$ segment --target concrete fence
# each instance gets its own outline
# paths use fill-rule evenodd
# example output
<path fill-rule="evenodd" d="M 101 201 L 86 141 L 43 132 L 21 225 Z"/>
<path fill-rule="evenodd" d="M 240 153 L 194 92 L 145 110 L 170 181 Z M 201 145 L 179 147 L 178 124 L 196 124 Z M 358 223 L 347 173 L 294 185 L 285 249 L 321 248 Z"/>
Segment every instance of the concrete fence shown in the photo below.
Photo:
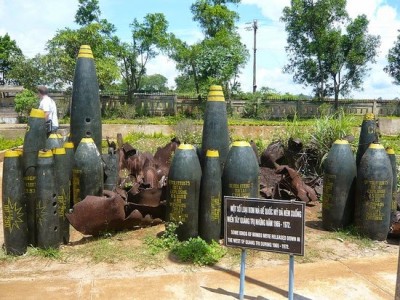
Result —
<path fill-rule="evenodd" d="M 253 101 L 247 100 L 227 100 L 228 111 L 237 116 L 242 116 L 251 110 L 266 119 L 279 119 L 290 118 L 296 115 L 298 118 L 312 118 L 320 115 L 322 111 L 333 111 L 334 101 L 332 100 L 315 101 L 311 100 L 297 100 L 281 98 L 273 99 Z M 123 93 L 116 93 L 112 94 L 101 94 L 100 99 L 103 111 L 114 108 L 120 105 L 134 105 L 136 111 L 144 112 L 149 115 L 165 115 L 188 114 L 194 114 L 198 113 L 200 104 L 197 98 L 183 97 L 172 94 L 135 94 L 133 98 L 133 104 L 129 104 L 127 100 L 127 95 Z M 339 107 L 343 108 L 346 113 L 356 115 L 364 115 L 367 113 L 374 113 L 376 117 L 396 116 L 400 116 L 400 100 L 375 100 L 356 99 L 352 100 L 339 100 Z M 0 100 L 0 122 L 5 123 L 11 123 L 10 116 L 17 118 L 12 112 L 15 94 L 11 93 L 7 95 L 3 94 Z M 63 93 L 50 93 L 50 96 L 56 101 L 60 118 L 68 114 L 71 100 L 71 94 Z M 1 119 L 4 114 L 5 118 Z"/>
<path fill-rule="evenodd" d="M 280 119 L 295 116 L 302 118 L 307 118 L 319 116 L 323 110 L 334 111 L 334 100 L 315 101 L 309 100 L 297 100 L 273 99 L 255 101 L 243 100 L 227 100 L 227 106 L 230 112 L 235 115 L 242 116 L 250 109 L 258 113 L 262 113 L 266 118 L 275 119 Z M 176 95 L 171 95 L 155 94 L 153 95 L 139 94 L 135 96 L 134 104 L 137 109 L 147 110 L 150 115 L 174 115 L 178 113 L 185 114 L 193 114 L 197 112 L 200 104 L 197 98 L 182 98 Z M 377 116 L 381 117 L 390 116 L 400 116 L 400 100 L 376 100 L 360 99 L 358 100 L 339 100 L 339 107 L 343 108 L 346 113 L 356 115 L 364 115 L 367 113 L 373 113 Z M 101 96 L 102 107 L 112 107 L 126 103 L 126 96 L 121 96 L 107 97 Z"/>

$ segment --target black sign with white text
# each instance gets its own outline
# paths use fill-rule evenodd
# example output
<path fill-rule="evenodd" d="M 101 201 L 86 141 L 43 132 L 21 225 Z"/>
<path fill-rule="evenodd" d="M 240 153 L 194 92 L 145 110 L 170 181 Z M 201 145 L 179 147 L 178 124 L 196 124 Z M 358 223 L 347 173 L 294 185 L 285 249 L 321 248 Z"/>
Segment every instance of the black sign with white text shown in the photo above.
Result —
<path fill-rule="evenodd" d="M 231 197 L 226 196 L 224 199 L 224 229 L 225 227 L 224 237 L 226 246 L 255 249 L 260 250 L 298 255 L 304 255 L 304 218 L 305 204 L 302 202 L 281 200 L 259 199 Z"/>

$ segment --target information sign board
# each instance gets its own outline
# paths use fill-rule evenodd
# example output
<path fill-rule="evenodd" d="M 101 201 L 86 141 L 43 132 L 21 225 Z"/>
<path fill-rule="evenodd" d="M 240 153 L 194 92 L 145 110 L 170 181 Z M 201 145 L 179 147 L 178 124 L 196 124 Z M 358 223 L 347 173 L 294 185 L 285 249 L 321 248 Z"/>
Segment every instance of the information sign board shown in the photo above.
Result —
<path fill-rule="evenodd" d="M 224 235 L 225 245 L 233 247 L 248 248 L 260 250 L 298 255 L 304 255 L 304 219 L 305 205 L 303 202 L 293 201 L 231 197 L 227 196 L 224 199 L 224 226 L 225 230 Z"/>

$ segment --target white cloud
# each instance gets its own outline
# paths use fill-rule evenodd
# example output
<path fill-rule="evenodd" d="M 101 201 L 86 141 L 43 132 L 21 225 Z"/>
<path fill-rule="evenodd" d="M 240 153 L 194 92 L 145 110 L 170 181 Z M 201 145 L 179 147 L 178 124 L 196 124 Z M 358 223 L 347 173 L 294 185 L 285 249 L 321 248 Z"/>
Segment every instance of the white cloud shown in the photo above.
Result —
<path fill-rule="evenodd" d="M 34 1 L 18 0 L 0 0 L 0 18 L 2 21 L 0 24 L 0 35 L 9 34 L 12 39 L 16 41 L 18 45 L 26 56 L 31 57 L 39 53 L 44 51 L 46 42 L 54 36 L 57 30 L 72 25 L 74 21 L 74 17 L 78 6 L 77 0 L 60 1 L 48 0 L 38 0 Z"/>
<path fill-rule="evenodd" d="M 177 78 L 178 73 L 175 66 L 176 66 L 175 62 L 167 57 L 168 56 L 160 55 L 154 59 L 150 61 L 147 65 L 147 74 L 150 75 L 156 74 L 160 74 L 164 76 L 168 79 L 168 85 L 169 87 L 173 87 L 175 86 L 175 82 L 174 80 L 176 76 Z"/>
<path fill-rule="evenodd" d="M 386 1 L 382 0 L 361 0 L 363 1 L 357 0 L 348 0 L 347 3 L 346 9 L 351 18 L 355 18 L 358 15 L 365 14 L 367 17 L 369 19 L 374 16 L 378 7 L 383 3 Z"/>
<path fill-rule="evenodd" d="M 274 21 L 278 21 L 281 16 L 283 8 L 290 5 L 290 0 L 268 0 L 270 1 L 262 0 L 242 0 L 241 4 L 248 5 L 255 5 L 261 9 L 263 15 L 267 18 Z"/>
<path fill-rule="evenodd" d="M 74 18 L 78 5 L 78 0 L 0 0 L 0 37 L 7 32 L 27 56 L 31 57 L 39 53 L 43 53 L 46 42 L 54 36 L 56 31 L 66 27 L 75 28 Z M 242 0 L 237 11 L 241 14 L 241 7 L 247 11 L 256 8 L 265 18 L 259 20 L 259 27 L 257 33 L 257 87 L 266 86 L 276 89 L 280 92 L 307 93 L 307 89 L 293 83 L 291 74 L 282 74 L 282 68 L 287 62 L 285 49 L 286 43 L 286 34 L 283 23 L 279 21 L 284 7 L 290 5 L 290 0 Z M 400 93 L 400 87 L 393 85 L 392 80 L 382 69 L 387 64 L 386 57 L 388 51 L 396 40 L 400 26 L 400 19 L 399 10 L 389 5 L 387 0 L 347 0 L 347 9 L 352 18 L 365 13 L 370 21 L 369 28 L 369 33 L 381 36 L 381 45 L 377 59 L 377 64 L 373 65 L 369 77 L 365 79 L 364 92 L 354 92 L 353 97 L 370 98 L 393 98 Z M 252 91 L 253 69 L 253 31 L 245 31 L 245 24 L 239 24 L 239 32 L 242 38 L 242 42 L 248 47 L 250 54 L 249 62 L 242 72 L 241 77 L 243 91 Z M 158 73 L 168 77 L 170 86 L 174 86 L 174 78 L 177 74 L 175 63 L 164 56 L 160 56 L 148 64 L 148 74 Z M 183 27 L 171 27 L 170 30 L 180 38 L 190 44 L 194 43 L 202 39 L 203 35 L 194 22 Z M 119 15 L 118 9 L 131 9 L 139 0 L 132 1 L 120 0 L 120 6 L 113 2 L 109 9 L 115 9 L 111 15 Z M 118 34 L 123 36 L 128 28 L 118 28 Z M 154 6 L 159 0 L 155 0 L 152 4 L 142 2 L 143 6 Z M 241 19 L 252 20 L 248 15 L 241 15 Z M 107 18 L 112 24 L 116 20 Z M 132 19 L 136 11 L 132 10 Z M 173 20 L 169 20 L 172 26 Z"/>
<path fill-rule="evenodd" d="M 354 9 L 350 9 L 350 14 L 353 18 L 362 13 L 365 13 L 370 21 L 369 26 L 369 33 L 375 35 L 379 35 L 381 39 L 381 45 L 378 51 L 377 62 L 371 66 L 371 70 L 363 85 L 364 91 L 356 91 L 353 93 L 353 97 L 358 98 L 366 98 L 368 99 L 381 97 L 385 99 L 390 99 L 398 97 L 400 91 L 398 86 L 394 85 L 391 77 L 382 70 L 387 64 L 387 56 L 389 49 L 393 46 L 398 34 L 397 30 L 400 29 L 400 17 L 395 8 L 383 3 L 385 1 L 373 0 L 368 0 L 366 4 L 360 7 L 359 2 L 352 0 L 347 3 L 354 6 Z M 356 9 L 358 3 L 359 10 Z"/>
<path fill-rule="evenodd" d="M 267 26 L 260 26 L 257 36 L 257 83 L 258 87 L 267 86 L 275 89 L 281 92 L 306 93 L 311 89 L 304 89 L 299 85 L 293 83 L 291 75 L 287 74 L 282 74 L 282 68 L 287 63 L 287 59 L 285 50 L 286 42 L 286 33 L 284 28 L 284 24 L 278 21 L 281 16 L 282 9 L 290 4 L 289 0 L 282 1 L 276 0 L 269 1 L 259 0 L 243 0 L 241 4 L 250 5 L 255 5 L 260 8 L 263 14 L 269 21 Z M 400 91 L 399 87 L 392 84 L 392 79 L 382 70 L 387 63 L 386 56 L 395 41 L 398 34 L 397 30 L 400 29 L 400 16 L 394 7 L 388 5 L 386 0 L 363 0 L 361 5 L 360 0 L 348 0 L 346 8 L 351 18 L 355 18 L 357 15 L 365 14 L 370 21 L 369 28 L 369 34 L 380 35 L 381 39 L 381 45 L 378 51 L 377 63 L 371 66 L 371 70 L 363 85 L 365 91 L 354 92 L 352 97 L 369 98 L 375 98 L 379 97 L 391 99 L 395 97 Z M 252 87 L 252 72 L 253 56 L 243 71 L 241 77 L 243 90 L 251 91 Z M 253 53 L 253 35 L 241 28 L 240 33 L 242 37 L 242 41 L 248 46 L 251 54 Z"/>

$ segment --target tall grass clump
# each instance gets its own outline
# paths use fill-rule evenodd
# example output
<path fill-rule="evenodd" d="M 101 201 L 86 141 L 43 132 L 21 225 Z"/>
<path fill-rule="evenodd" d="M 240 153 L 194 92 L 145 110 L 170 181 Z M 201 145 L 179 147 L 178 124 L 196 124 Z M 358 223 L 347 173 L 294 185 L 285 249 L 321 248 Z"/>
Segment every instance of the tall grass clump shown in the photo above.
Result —
<path fill-rule="evenodd" d="M 298 169 L 307 175 L 321 175 L 323 170 L 322 165 L 323 160 L 329 151 L 333 143 L 338 139 L 342 139 L 353 134 L 356 121 L 353 116 L 346 115 L 342 109 L 332 113 L 328 110 L 322 110 L 319 117 L 314 119 L 310 122 L 305 123 L 297 119 L 296 114 L 291 122 L 288 122 L 279 138 L 286 146 L 289 139 L 300 140 L 304 146 L 300 154 Z M 352 148 L 357 148 L 351 144 Z"/>
<path fill-rule="evenodd" d="M 310 134 L 310 147 L 316 150 L 319 162 L 321 162 L 323 157 L 328 153 L 332 145 L 337 139 L 341 139 L 352 134 L 352 130 L 354 122 L 353 117 L 345 115 L 343 109 L 342 109 L 332 114 L 323 115 L 315 120 L 315 123 Z"/>

